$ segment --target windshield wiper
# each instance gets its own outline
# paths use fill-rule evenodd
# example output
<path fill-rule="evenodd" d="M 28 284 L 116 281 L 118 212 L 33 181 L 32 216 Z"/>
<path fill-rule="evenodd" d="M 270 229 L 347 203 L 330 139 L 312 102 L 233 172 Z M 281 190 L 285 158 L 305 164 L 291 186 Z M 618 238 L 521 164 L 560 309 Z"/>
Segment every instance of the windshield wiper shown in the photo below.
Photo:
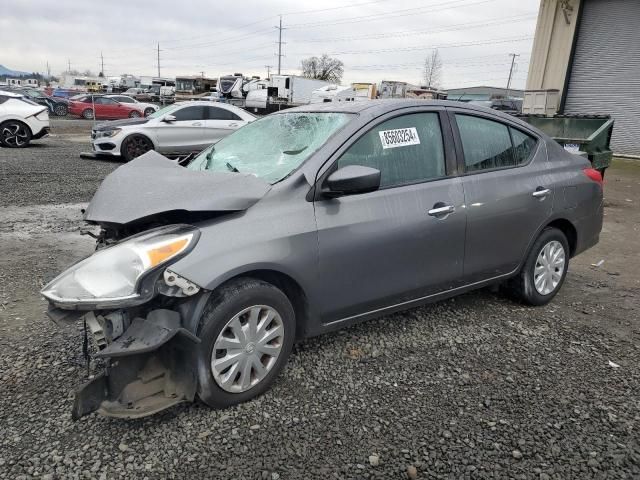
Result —
<path fill-rule="evenodd" d="M 205 157 L 206 161 L 206 164 L 205 169 L 210 169 L 213 155 L 215 149 L 213 145 L 210 150 L 206 155 Z"/>
<path fill-rule="evenodd" d="M 230 171 L 235 173 L 239 173 L 239 170 L 228 162 L 227 161 L 226 166 Z"/>

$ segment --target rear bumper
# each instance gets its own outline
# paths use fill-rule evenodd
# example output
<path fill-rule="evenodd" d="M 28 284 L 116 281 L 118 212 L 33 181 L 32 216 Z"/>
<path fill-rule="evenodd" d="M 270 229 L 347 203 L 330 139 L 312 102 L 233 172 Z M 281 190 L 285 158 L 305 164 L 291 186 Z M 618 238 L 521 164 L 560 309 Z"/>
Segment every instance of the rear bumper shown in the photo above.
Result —
<path fill-rule="evenodd" d="M 604 210 L 604 202 L 602 199 L 595 215 L 586 216 L 575 222 L 575 225 L 577 233 L 577 242 L 574 256 L 579 254 L 594 246 L 598 243 L 603 224 Z"/>
<path fill-rule="evenodd" d="M 50 131 L 50 128 L 47 126 L 40 130 L 40 132 L 36 133 L 31 137 L 34 139 L 38 139 L 43 138 L 49 135 Z"/>

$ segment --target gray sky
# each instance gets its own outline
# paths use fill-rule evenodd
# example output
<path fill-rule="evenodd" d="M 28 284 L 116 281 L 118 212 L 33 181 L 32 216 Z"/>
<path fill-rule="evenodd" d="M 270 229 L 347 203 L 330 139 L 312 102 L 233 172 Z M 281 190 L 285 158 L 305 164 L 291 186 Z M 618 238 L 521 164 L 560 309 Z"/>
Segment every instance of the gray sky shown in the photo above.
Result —
<path fill-rule="evenodd" d="M 266 76 L 266 65 L 277 66 L 277 14 L 283 14 L 284 42 L 283 73 L 299 73 L 301 58 L 324 53 L 340 58 L 345 64 L 343 83 L 400 80 L 419 83 L 423 63 L 431 48 L 438 47 L 443 63 L 442 87 L 449 88 L 482 85 L 506 86 L 510 62 L 509 53 L 520 53 L 512 87 L 524 88 L 534 33 L 539 0 L 354 0 L 350 2 L 335 0 L 246 0 L 242 1 L 172 0 L 98 2 L 94 0 L 22 0 L 11 2 L 11 8 L 0 8 L 0 63 L 14 70 L 45 71 L 48 60 L 53 74 L 64 72 L 70 59 L 72 69 L 99 71 L 100 53 L 104 54 L 105 74 L 109 76 L 130 73 L 137 75 L 157 75 L 156 47 L 159 43 L 162 76 L 204 74 L 211 77 L 238 72 L 248 75 Z"/>

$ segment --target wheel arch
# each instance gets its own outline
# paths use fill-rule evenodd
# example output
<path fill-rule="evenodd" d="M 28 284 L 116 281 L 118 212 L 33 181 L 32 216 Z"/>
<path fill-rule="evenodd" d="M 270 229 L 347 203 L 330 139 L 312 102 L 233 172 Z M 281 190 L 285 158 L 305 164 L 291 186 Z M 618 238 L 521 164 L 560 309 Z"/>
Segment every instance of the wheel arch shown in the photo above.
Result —
<path fill-rule="evenodd" d="M 562 232 L 565 236 L 569 245 L 570 253 L 569 257 L 573 257 L 576 251 L 578 238 L 577 228 L 574 226 L 572 222 L 565 218 L 557 218 L 548 223 L 544 228 L 556 228 Z"/>
<path fill-rule="evenodd" d="M 279 270 L 263 268 L 248 270 L 240 273 L 236 273 L 223 281 L 213 289 L 213 293 L 231 282 L 241 278 L 250 278 L 263 281 L 272 285 L 280 289 L 287 297 L 291 303 L 294 309 L 296 324 L 296 340 L 304 338 L 308 328 L 311 315 L 310 303 L 307 294 L 299 282 L 289 275 Z"/>

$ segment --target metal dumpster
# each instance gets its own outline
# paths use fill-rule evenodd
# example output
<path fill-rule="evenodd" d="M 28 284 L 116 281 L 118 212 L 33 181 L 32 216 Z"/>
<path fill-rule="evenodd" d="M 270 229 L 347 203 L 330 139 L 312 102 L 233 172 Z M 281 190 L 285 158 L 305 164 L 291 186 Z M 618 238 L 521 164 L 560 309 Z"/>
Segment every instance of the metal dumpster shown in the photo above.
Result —
<path fill-rule="evenodd" d="M 556 115 L 551 117 L 547 116 L 528 114 L 521 114 L 517 117 L 547 134 L 569 151 L 576 152 L 585 152 L 593 167 L 604 173 L 605 169 L 610 166 L 613 154 L 610 148 L 610 143 L 614 121 L 610 116 L 596 115 Z"/>

